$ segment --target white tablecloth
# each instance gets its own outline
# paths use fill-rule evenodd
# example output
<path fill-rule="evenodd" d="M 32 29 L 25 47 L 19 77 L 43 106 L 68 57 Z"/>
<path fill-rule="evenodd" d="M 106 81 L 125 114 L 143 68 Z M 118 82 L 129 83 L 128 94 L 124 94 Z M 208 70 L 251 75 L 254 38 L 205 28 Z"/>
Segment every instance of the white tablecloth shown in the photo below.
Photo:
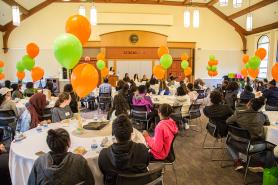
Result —
<path fill-rule="evenodd" d="M 166 103 L 172 106 L 173 106 L 176 98 L 175 96 L 167 95 L 152 95 L 151 97 L 153 104 L 158 104 L 158 105 Z"/>
<path fill-rule="evenodd" d="M 37 129 L 32 129 L 24 133 L 27 138 L 19 142 L 12 142 L 11 144 L 9 156 L 9 163 L 10 173 L 13 185 L 23 185 L 27 184 L 28 178 L 35 160 L 39 157 L 34 153 L 41 151 L 45 152 L 45 153 L 49 151 L 46 141 L 47 131 L 48 129 L 63 128 L 67 130 L 70 134 L 71 142 L 71 146 L 69 151 L 73 151 L 76 147 L 80 146 L 85 147 L 88 152 L 84 156 L 88 162 L 90 168 L 93 174 L 95 179 L 96 185 L 100 185 L 103 184 L 103 176 L 98 166 L 98 158 L 99 152 L 101 148 L 96 149 L 92 150 L 91 145 L 94 139 L 99 145 L 104 137 L 108 137 L 110 144 L 112 144 L 112 128 L 111 123 L 101 130 L 97 131 L 85 130 L 85 133 L 81 135 L 74 134 L 77 122 L 72 120 L 69 127 L 65 127 L 60 123 L 53 123 L 48 126 L 48 128 L 44 128 L 42 132 L 37 132 Z M 145 141 L 141 133 L 135 129 L 132 135 L 132 140 L 136 142 L 145 143 Z M 87 122 L 91 120 L 86 120 Z"/>
<path fill-rule="evenodd" d="M 266 127 L 265 126 L 266 136 L 266 141 L 267 141 L 276 145 L 278 145 L 278 123 L 277 125 L 278 121 L 278 111 L 264 111 L 265 114 L 269 116 L 268 117 L 270 121 L 271 125 Z"/>

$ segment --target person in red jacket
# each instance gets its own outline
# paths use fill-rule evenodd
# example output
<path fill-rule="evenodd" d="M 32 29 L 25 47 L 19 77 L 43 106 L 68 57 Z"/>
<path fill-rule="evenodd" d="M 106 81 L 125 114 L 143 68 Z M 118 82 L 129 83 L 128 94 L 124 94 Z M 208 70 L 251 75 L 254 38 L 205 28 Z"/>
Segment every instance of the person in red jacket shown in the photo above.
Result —
<path fill-rule="evenodd" d="M 143 131 L 143 135 L 149 148 L 150 148 L 150 159 L 153 160 L 165 160 L 167 157 L 170 151 L 171 145 L 175 135 L 178 131 L 178 128 L 174 120 L 169 117 L 172 112 L 172 107 L 168 104 L 163 104 L 161 105 L 160 105 L 158 113 L 160 118 L 160 122 L 158 124 L 155 128 L 154 137 L 150 137 L 148 132 L 147 131 Z"/>

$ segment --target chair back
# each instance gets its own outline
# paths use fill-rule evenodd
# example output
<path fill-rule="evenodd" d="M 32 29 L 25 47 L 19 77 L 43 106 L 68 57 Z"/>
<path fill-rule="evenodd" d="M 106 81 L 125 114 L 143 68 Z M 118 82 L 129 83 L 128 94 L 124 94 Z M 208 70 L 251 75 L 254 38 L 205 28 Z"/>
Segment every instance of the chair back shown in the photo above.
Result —
<path fill-rule="evenodd" d="M 136 121 L 140 121 L 140 120 L 142 121 L 147 120 L 147 116 L 148 114 L 147 109 L 145 105 L 132 105 L 131 113 L 131 117 Z"/>
<path fill-rule="evenodd" d="M 164 162 L 169 163 L 173 163 L 175 160 L 175 154 L 174 145 L 177 135 L 178 134 L 175 134 L 171 144 L 171 147 L 169 153 L 167 157 L 164 161 Z"/>
<path fill-rule="evenodd" d="M 99 97 L 111 97 L 111 93 L 99 93 Z"/>
<path fill-rule="evenodd" d="M 15 114 L 13 110 L 0 110 L 0 126 L 8 126 L 9 123 L 13 123 L 16 122 L 16 118 Z"/>
<path fill-rule="evenodd" d="M 52 122 L 52 108 L 45 108 L 43 112 L 43 117 L 42 115 L 43 120 L 51 120 Z"/>
<path fill-rule="evenodd" d="M 117 185 L 152 185 L 163 184 L 163 178 L 162 174 L 164 167 L 164 165 L 160 163 L 161 164 L 157 163 L 155 164 L 149 165 L 152 166 L 150 170 L 148 172 L 142 173 L 130 174 L 126 174 L 122 173 L 117 175 L 116 184 Z"/>
<path fill-rule="evenodd" d="M 102 95 L 98 97 L 99 99 L 99 108 L 103 111 L 108 111 L 110 109 L 112 102 L 112 98 L 110 94 L 108 93 L 102 93 Z"/>
<path fill-rule="evenodd" d="M 30 97 L 35 94 L 33 93 L 25 93 L 25 96 Z"/>
<path fill-rule="evenodd" d="M 244 154 L 246 154 L 248 153 L 251 141 L 251 137 L 249 132 L 248 131 L 248 130 L 241 128 L 238 127 L 233 125 L 228 125 L 228 134 L 226 142 L 227 145 L 232 147 L 233 148 L 237 149 L 238 151 Z"/>
<path fill-rule="evenodd" d="M 180 113 L 182 108 L 182 104 L 181 106 L 172 106 L 173 112 L 174 113 Z"/>
<path fill-rule="evenodd" d="M 183 120 L 181 110 L 182 106 L 172 106 L 173 110 L 173 113 L 171 113 L 170 118 L 171 118 L 175 121 L 178 126 L 181 125 L 182 125 Z"/>
<path fill-rule="evenodd" d="M 201 111 L 200 110 L 201 104 L 191 104 L 189 108 L 189 112 L 188 112 L 190 116 L 191 119 L 195 119 L 201 117 Z"/>
<path fill-rule="evenodd" d="M 218 136 L 216 132 L 217 128 L 218 127 L 214 124 L 210 122 L 208 122 L 206 128 L 208 132 L 211 136 L 216 137 Z"/>

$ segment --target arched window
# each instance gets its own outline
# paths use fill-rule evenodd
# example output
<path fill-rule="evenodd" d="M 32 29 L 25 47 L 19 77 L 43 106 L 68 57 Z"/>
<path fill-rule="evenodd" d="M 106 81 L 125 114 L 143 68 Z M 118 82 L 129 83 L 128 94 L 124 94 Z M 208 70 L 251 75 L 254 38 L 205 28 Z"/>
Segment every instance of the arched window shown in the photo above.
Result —
<path fill-rule="evenodd" d="M 267 55 L 266 56 L 261 62 L 259 69 L 260 71 L 258 77 L 261 78 L 267 78 L 268 63 L 269 59 L 268 60 L 269 50 L 269 43 L 270 45 L 269 37 L 265 35 L 262 35 L 258 40 L 257 44 L 257 48 L 263 48 L 267 51 Z"/>

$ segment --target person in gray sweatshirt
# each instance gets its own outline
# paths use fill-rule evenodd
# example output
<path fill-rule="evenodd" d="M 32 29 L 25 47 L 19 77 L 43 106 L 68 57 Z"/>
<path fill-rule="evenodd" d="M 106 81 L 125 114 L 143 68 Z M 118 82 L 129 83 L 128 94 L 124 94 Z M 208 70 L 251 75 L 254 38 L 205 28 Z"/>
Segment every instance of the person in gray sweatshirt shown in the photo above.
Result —
<path fill-rule="evenodd" d="M 68 119 L 73 117 L 73 114 L 69 105 L 71 101 L 71 97 L 69 93 L 64 92 L 59 95 L 57 100 L 55 104 L 55 106 L 52 110 L 52 122 L 59 122 L 65 119 Z"/>
<path fill-rule="evenodd" d="M 46 139 L 50 152 L 47 153 L 39 157 L 35 162 L 29 177 L 28 181 L 28 185 L 74 185 L 78 184 L 87 185 L 94 185 L 95 183 L 93 175 L 91 171 L 85 158 L 80 155 L 74 154 L 68 151 L 71 143 L 69 133 L 65 129 L 59 128 L 54 130 L 50 129 L 48 132 L 47 139 Z"/>

